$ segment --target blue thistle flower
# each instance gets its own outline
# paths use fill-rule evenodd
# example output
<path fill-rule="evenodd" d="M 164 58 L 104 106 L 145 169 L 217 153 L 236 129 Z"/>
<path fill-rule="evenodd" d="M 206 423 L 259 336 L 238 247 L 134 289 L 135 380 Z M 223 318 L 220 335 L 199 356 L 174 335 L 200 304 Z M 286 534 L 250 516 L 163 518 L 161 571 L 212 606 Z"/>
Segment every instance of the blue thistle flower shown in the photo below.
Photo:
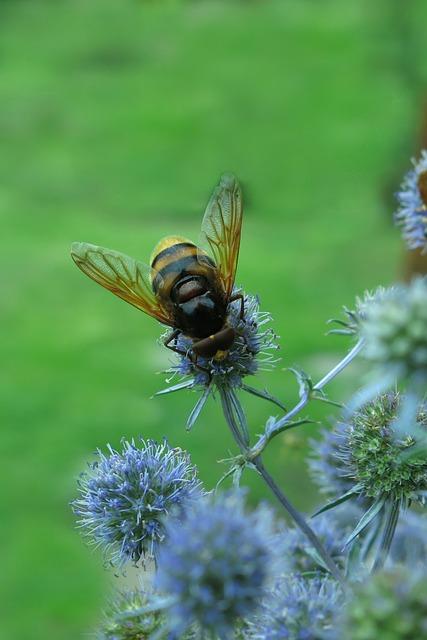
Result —
<path fill-rule="evenodd" d="M 120 592 L 117 597 L 110 605 L 104 616 L 102 623 L 96 634 L 96 640 L 140 640 L 149 639 L 152 635 L 161 631 L 165 623 L 164 614 L 162 610 L 153 610 L 148 613 L 143 612 L 151 604 L 156 595 L 145 592 L 141 588 L 127 591 Z"/>
<path fill-rule="evenodd" d="M 415 279 L 408 285 L 401 285 L 393 287 L 383 292 L 364 305 L 360 326 L 360 337 L 364 339 L 365 345 L 363 352 L 364 357 L 373 363 L 380 366 L 385 374 L 400 378 L 412 379 L 416 382 L 425 382 L 427 378 L 427 277 L 420 277 Z"/>
<path fill-rule="evenodd" d="M 349 469 L 347 463 L 347 458 L 342 456 L 341 449 L 346 444 L 348 425 L 344 422 L 337 422 L 332 429 L 322 429 L 320 433 L 320 440 L 311 439 L 312 454 L 308 460 L 309 468 L 312 479 L 319 488 L 321 493 L 325 495 L 329 499 L 345 494 L 352 489 L 354 482 L 349 473 Z"/>
<path fill-rule="evenodd" d="M 82 474 L 79 483 L 79 496 L 72 504 L 74 512 L 78 517 L 78 524 L 92 543 L 102 547 L 113 563 L 121 565 L 130 560 L 136 563 L 144 556 L 156 556 L 158 544 L 163 540 L 165 533 L 164 516 L 176 509 L 180 510 L 189 502 L 200 497 L 202 490 L 196 468 L 192 466 L 188 454 L 180 449 L 170 447 L 165 440 L 161 445 L 152 440 L 142 440 L 139 448 L 134 441 L 122 440 L 122 451 L 116 451 L 108 444 L 108 454 L 97 451 L 98 460 L 88 464 L 89 471 Z"/>
<path fill-rule="evenodd" d="M 427 461 L 426 457 L 409 455 L 415 449 L 414 426 L 404 432 L 398 418 L 402 401 L 398 392 L 378 396 L 375 400 L 366 403 L 347 417 L 338 427 L 338 436 L 325 435 L 331 446 L 328 452 L 329 456 L 336 459 L 346 482 L 344 493 L 340 492 L 317 513 L 329 510 L 351 499 L 358 499 L 362 515 L 346 541 L 347 546 L 357 538 L 367 535 L 362 547 L 362 556 L 365 561 L 373 560 L 375 570 L 384 564 L 392 544 L 401 511 L 416 500 L 421 504 L 426 503 L 427 477 Z M 427 414 L 425 405 L 416 405 L 413 417 L 418 431 L 424 434 L 427 429 Z M 330 472 L 330 465 L 323 466 L 318 460 L 313 469 L 323 475 L 322 484 L 327 488 L 327 479 L 331 478 L 330 488 L 337 485 L 335 475 Z"/>
<path fill-rule="evenodd" d="M 354 489 L 354 494 L 366 499 L 386 496 L 401 500 L 405 503 L 413 499 L 422 498 L 422 493 L 427 487 L 427 460 L 405 458 L 402 454 L 414 446 L 413 435 L 400 434 L 396 437 L 395 427 L 401 400 L 400 395 L 396 392 L 381 395 L 364 405 L 337 425 L 333 432 L 323 431 L 323 446 L 319 447 L 311 466 L 313 477 L 330 496 L 335 489 L 339 496 Z M 420 403 L 417 414 L 417 424 L 423 432 L 427 429 L 427 412 L 424 405 Z M 321 460 L 322 452 L 327 454 L 326 464 Z M 333 470 L 334 459 L 338 470 Z"/>
<path fill-rule="evenodd" d="M 341 588 L 333 579 L 326 577 L 319 577 L 308 579 L 296 575 L 287 577 L 281 580 L 265 599 L 261 613 L 249 622 L 249 635 L 255 640 L 324 640 L 335 637 L 335 620 L 344 601 L 344 596 Z"/>
<path fill-rule="evenodd" d="M 425 250 L 427 247 L 427 150 L 423 150 L 419 161 L 413 161 L 414 168 L 408 172 L 404 179 L 401 189 L 397 194 L 397 198 L 399 207 L 395 215 L 395 221 L 402 229 L 403 235 L 410 249 L 420 248 Z"/>
<path fill-rule="evenodd" d="M 250 513 L 245 512 L 243 495 L 239 492 L 205 498 L 194 504 L 192 509 L 187 511 L 181 525 L 177 527 L 171 520 L 166 527 L 168 544 L 162 546 L 159 556 L 156 586 L 168 597 L 172 598 L 173 602 L 168 611 L 169 627 L 172 633 L 179 636 L 193 623 L 197 623 L 203 635 L 210 632 L 221 638 L 229 637 L 238 621 L 255 610 L 269 582 L 272 572 L 278 570 L 277 553 L 271 546 L 272 530 L 272 519 L 270 511 L 262 507 Z"/>
<path fill-rule="evenodd" d="M 373 292 L 366 291 L 363 297 L 356 298 L 355 308 L 351 310 L 345 307 L 346 320 L 331 320 L 339 324 L 342 328 L 334 329 L 329 333 L 354 335 L 363 341 L 362 355 L 376 366 L 375 372 L 377 383 L 371 387 L 384 390 L 392 385 L 397 378 L 406 379 L 414 383 L 423 385 L 427 379 L 427 277 L 416 277 L 409 285 L 398 284 L 388 288 L 379 287 Z M 368 397 L 368 388 L 363 394 Z"/>
<path fill-rule="evenodd" d="M 244 318 L 240 319 L 240 300 L 229 303 L 227 323 L 236 330 L 237 337 L 229 350 L 222 359 L 209 359 L 198 357 L 197 367 L 188 355 L 176 355 L 177 360 L 167 371 L 169 375 L 168 383 L 178 376 L 179 382 L 161 391 L 157 395 L 168 393 L 187 388 L 200 390 L 202 394 L 191 414 L 187 424 L 189 429 L 193 426 L 209 396 L 216 388 L 222 393 L 226 393 L 231 403 L 234 404 L 234 394 L 236 389 L 242 389 L 257 396 L 274 402 L 283 408 L 282 404 L 264 391 L 255 390 L 243 382 L 247 376 L 255 375 L 259 370 L 273 368 L 277 361 L 273 354 L 278 348 L 277 337 L 272 328 L 267 326 L 271 319 L 270 313 L 259 311 L 259 300 L 256 296 L 244 295 Z M 191 339 L 180 333 L 175 344 L 181 351 L 188 353 L 192 345 Z"/>

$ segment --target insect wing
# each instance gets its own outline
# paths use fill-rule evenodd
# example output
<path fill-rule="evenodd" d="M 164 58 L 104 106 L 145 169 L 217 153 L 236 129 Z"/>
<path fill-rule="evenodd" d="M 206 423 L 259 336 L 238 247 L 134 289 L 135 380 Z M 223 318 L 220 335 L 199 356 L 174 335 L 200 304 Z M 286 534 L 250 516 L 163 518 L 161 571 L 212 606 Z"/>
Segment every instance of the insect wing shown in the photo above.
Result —
<path fill-rule="evenodd" d="M 237 266 L 239 252 L 243 211 L 242 206 L 242 195 L 240 186 L 236 178 L 231 174 L 222 174 L 219 184 L 213 192 L 206 209 L 202 224 L 202 244 L 209 244 L 215 262 L 219 270 L 226 297 L 230 296 L 233 288 Z"/>
<path fill-rule="evenodd" d="M 173 326 L 173 320 L 167 309 L 158 301 L 153 292 L 150 280 L 158 273 L 149 266 L 119 252 L 85 243 L 73 243 L 71 250 L 71 255 L 75 263 L 86 275 L 105 288 L 132 305 L 155 318 L 164 324 Z"/>

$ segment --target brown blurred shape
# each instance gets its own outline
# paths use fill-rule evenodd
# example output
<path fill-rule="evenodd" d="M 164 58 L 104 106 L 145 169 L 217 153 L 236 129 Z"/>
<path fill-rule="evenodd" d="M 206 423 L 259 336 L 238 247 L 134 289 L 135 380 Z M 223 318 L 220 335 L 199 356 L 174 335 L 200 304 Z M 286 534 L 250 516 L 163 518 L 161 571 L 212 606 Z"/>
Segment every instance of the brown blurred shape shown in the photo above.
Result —
<path fill-rule="evenodd" d="M 408 250 L 406 253 L 404 267 L 404 276 L 405 280 L 410 280 L 415 275 L 421 274 L 423 275 L 427 274 L 427 253 L 422 253 L 421 249 L 414 250 Z M 419 142 L 417 151 L 419 155 L 420 150 L 427 149 L 427 99 L 425 99 L 422 106 L 420 127 L 419 134 Z"/>

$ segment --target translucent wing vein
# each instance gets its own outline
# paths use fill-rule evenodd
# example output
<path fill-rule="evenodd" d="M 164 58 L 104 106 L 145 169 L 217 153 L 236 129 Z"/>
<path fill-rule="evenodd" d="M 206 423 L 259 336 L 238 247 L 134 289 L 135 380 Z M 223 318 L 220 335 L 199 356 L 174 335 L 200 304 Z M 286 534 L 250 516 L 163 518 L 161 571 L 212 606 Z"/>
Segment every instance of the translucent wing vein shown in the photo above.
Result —
<path fill-rule="evenodd" d="M 85 243 L 72 243 L 71 256 L 78 267 L 90 278 L 125 301 L 155 318 L 165 324 L 173 326 L 173 321 L 166 307 L 157 299 L 152 290 L 151 281 L 156 272 L 147 265 L 121 253 L 108 249 Z"/>
<path fill-rule="evenodd" d="M 239 252 L 243 211 L 242 206 L 242 193 L 237 179 L 231 174 L 224 174 L 221 178 L 219 184 L 213 192 L 206 209 L 202 224 L 202 240 L 209 245 L 215 262 L 220 272 L 221 279 L 226 297 L 230 296 L 233 288 L 237 266 Z"/>

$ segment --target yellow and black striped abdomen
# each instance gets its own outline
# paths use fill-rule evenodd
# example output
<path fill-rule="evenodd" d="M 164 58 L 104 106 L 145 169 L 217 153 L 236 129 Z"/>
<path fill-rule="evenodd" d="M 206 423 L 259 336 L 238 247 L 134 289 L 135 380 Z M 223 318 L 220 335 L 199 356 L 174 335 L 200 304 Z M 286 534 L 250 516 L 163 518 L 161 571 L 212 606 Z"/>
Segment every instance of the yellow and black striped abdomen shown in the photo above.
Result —
<path fill-rule="evenodd" d="M 151 258 L 151 266 L 154 270 L 152 281 L 153 292 L 166 299 L 170 298 L 172 288 L 179 279 L 188 275 L 200 275 L 205 277 L 209 282 L 216 283 L 216 268 L 214 263 L 209 256 L 190 241 L 180 236 L 170 236 L 163 239 L 158 243 L 153 252 Z"/>

